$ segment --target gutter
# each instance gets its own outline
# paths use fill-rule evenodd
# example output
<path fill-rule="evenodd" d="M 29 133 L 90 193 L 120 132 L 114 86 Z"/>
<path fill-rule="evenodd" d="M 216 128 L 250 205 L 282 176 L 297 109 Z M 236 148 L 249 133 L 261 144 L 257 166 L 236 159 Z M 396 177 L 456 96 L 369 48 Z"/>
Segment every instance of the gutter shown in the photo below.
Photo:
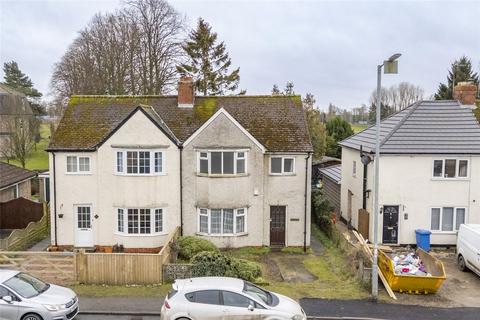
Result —
<path fill-rule="evenodd" d="M 308 152 L 307 155 L 306 160 L 305 173 L 305 197 L 304 212 L 304 243 L 303 248 L 304 252 L 307 252 L 307 221 L 308 195 L 308 182 L 309 184 L 308 178 L 308 174 L 309 164 L 308 166 L 309 159 L 311 155 L 311 152 Z"/>
<path fill-rule="evenodd" d="M 54 216 L 54 228 L 55 242 L 55 246 L 58 246 L 57 235 L 57 215 L 56 210 L 57 206 L 56 187 L 56 167 L 55 154 L 56 153 L 52 152 L 53 158 L 53 190 L 54 204 L 54 208 L 53 212 Z"/>

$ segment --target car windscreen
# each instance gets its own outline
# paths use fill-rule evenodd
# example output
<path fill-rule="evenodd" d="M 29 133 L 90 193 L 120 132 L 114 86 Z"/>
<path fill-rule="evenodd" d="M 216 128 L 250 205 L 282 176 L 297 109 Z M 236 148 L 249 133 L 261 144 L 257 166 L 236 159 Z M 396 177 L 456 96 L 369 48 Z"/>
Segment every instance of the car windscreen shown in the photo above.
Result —
<path fill-rule="evenodd" d="M 47 284 L 40 280 L 28 274 L 24 273 L 20 273 L 4 282 L 4 285 L 21 296 L 25 298 L 31 298 L 40 294 L 45 291 L 49 288 L 49 284 Z"/>
<path fill-rule="evenodd" d="M 244 285 L 243 292 L 252 297 L 253 298 L 258 299 L 266 304 L 272 307 L 273 297 L 271 293 L 252 284 L 246 281 L 244 281 Z"/>

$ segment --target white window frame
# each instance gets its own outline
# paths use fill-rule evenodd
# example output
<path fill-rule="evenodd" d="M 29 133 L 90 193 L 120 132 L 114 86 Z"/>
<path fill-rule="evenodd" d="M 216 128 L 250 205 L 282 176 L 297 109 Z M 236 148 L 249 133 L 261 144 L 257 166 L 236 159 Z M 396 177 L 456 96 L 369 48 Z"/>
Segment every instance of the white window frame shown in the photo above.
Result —
<path fill-rule="evenodd" d="M 240 149 L 214 149 L 210 150 L 197 150 L 197 175 L 208 176 L 243 176 L 248 174 L 248 150 Z M 233 174 L 226 173 L 228 174 L 223 173 L 223 152 L 233 152 L 234 155 L 233 160 Z M 222 173 L 212 173 L 211 166 L 212 163 L 211 158 L 211 152 L 222 152 L 221 169 Z M 238 153 L 245 153 L 243 158 L 245 162 L 245 168 L 244 173 L 237 173 L 237 167 Z M 200 160 L 207 160 L 208 164 L 208 173 L 204 173 L 200 172 Z M 201 153 L 207 153 L 207 157 L 201 157 Z"/>
<path fill-rule="evenodd" d="M 429 225 L 430 225 L 428 230 L 429 230 L 433 233 L 439 233 L 448 234 L 457 233 L 459 229 L 456 229 L 457 210 L 459 209 L 463 209 L 465 213 L 464 220 L 464 224 L 468 223 L 468 215 L 467 206 L 450 206 L 446 205 L 444 206 L 438 206 L 430 207 L 429 215 L 430 219 Z M 447 231 L 442 230 L 443 208 L 453 208 L 453 230 L 445 230 Z M 439 219 L 439 230 L 433 230 L 431 225 L 432 219 L 432 210 L 434 209 L 438 209 L 440 210 Z"/>
<path fill-rule="evenodd" d="M 197 208 L 197 234 L 210 236 L 215 237 L 231 237 L 244 235 L 248 233 L 247 227 L 248 211 L 246 207 L 241 208 Z M 221 233 L 214 233 L 216 234 L 211 233 L 211 209 L 216 210 L 221 210 L 221 219 L 220 223 L 221 227 Z M 224 218 L 224 210 L 233 210 L 233 233 L 224 233 L 223 230 L 224 224 L 223 226 Z M 206 233 L 200 231 L 200 216 L 208 216 L 208 232 Z M 236 225 L 237 216 L 244 216 L 244 232 L 237 232 L 237 223 Z M 243 213 L 241 214 L 238 213 L 239 210 L 243 210 Z M 200 212 L 203 210 L 206 210 L 206 214 Z"/>
<path fill-rule="evenodd" d="M 432 162 L 432 179 L 435 180 L 468 180 L 470 177 L 470 161 L 469 159 L 461 158 L 435 158 Z M 454 160 L 456 161 L 455 168 L 455 177 L 445 177 L 445 170 L 446 160 Z M 467 173 L 465 177 L 458 177 L 460 165 L 459 167 L 460 160 L 461 161 L 466 161 L 467 163 Z M 442 169 L 441 176 L 435 176 L 435 161 L 442 161 Z"/>
<path fill-rule="evenodd" d="M 165 150 L 161 149 L 116 149 L 114 153 L 114 175 L 131 176 L 161 176 L 167 174 L 166 167 L 166 154 Z M 127 173 L 127 152 L 148 152 L 149 156 L 150 164 L 149 162 L 150 172 L 148 173 Z M 155 153 L 162 153 L 162 172 L 156 172 L 155 159 Z M 122 155 L 122 162 L 121 167 L 119 161 L 118 155 L 120 152 Z M 119 167 L 123 168 L 122 171 L 118 171 Z M 139 168 L 139 162 L 138 160 L 137 168 Z"/>
<path fill-rule="evenodd" d="M 152 208 L 144 207 L 116 207 L 115 210 L 116 223 L 115 224 L 115 234 L 124 236 L 141 237 L 149 237 L 154 236 L 163 235 L 167 234 L 166 229 L 166 209 L 163 207 L 156 207 Z M 137 233 L 128 233 L 128 209 L 134 209 L 138 210 L 138 222 Z M 149 210 L 150 220 L 150 233 L 140 233 L 140 209 Z M 162 210 L 162 232 L 155 232 L 156 223 L 155 218 L 155 210 Z M 119 210 L 123 210 L 123 231 L 119 231 Z"/>
<path fill-rule="evenodd" d="M 283 175 L 295 175 L 296 159 L 294 156 L 285 156 L 271 155 L 269 161 L 269 174 L 272 175 L 278 175 L 276 176 Z M 275 158 L 281 158 L 281 171 L 280 173 L 276 173 L 272 172 L 272 159 L 274 159 Z M 285 160 L 288 159 L 292 159 L 292 172 L 285 172 Z"/>
<path fill-rule="evenodd" d="M 66 155 L 66 174 L 71 175 L 87 175 L 92 173 L 91 169 L 92 167 L 92 163 L 91 156 L 75 155 Z M 68 171 L 68 159 L 70 158 L 75 158 L 76 167 L 76 171 Z M 84 159 L 88 159 L 88 171 L 80 171 L 80 158 Z"/>

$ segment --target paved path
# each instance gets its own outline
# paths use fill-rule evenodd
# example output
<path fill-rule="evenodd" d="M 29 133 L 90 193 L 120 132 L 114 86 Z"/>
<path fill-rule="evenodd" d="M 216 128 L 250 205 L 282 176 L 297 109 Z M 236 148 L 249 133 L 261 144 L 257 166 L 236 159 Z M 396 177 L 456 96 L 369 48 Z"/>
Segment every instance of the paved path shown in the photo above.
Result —
<path fill-rule="evenodd" d="M 51 242 L 50 236 L 47 237 L 39 242 L 38 242 L 26 251 L 46 251 Z"/>
<path fill-rule="evenodd" d="M 438 308 L 396 304 L 382 303 L 374 303 L 367 300 L 331 300 L 323 299 L 303 298 L 300 302 L 306 313 L 309 317 L 313 316 L 339 318 L 368 318 L 392 320 L 450 320 L 454 319 L 469 320 L 476 320 L 480 319 L 480 308 Z"/>
<path fill-rule="evenodd" d="M 159 314 L 163 303 L 163 298 L 133 297 L 85 297 L 79 296 L 79 306 L 80 312 L 105 312 L 107 313 L 112 311 L 117 312 L 130 312 L 152 314 Z"/>

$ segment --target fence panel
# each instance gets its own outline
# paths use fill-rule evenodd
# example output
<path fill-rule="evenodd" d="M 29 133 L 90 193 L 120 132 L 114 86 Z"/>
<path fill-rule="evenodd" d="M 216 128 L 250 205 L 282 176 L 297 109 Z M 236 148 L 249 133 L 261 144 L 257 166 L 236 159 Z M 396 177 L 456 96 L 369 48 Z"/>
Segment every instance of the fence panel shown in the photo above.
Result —
<path fill-rule="evenodd" d="M 43 205 L 39 203 L 20 197 L 6 202 L 0 203 L 0 229 L 22 229 L 27 227 L 30 222 L 37 222 L 42 218 L 43 214 Z"/>
<path fill-rule="evenodd" d="M 0 251 L 0 269 L 10 269 L 27 272 L 47 282 L 63 285 L 72 284 L 76 282 L 75 261 L 75 254 L 71 252 L 24 252 L 20 251 L 16 252 L 12 251 Z"/>

